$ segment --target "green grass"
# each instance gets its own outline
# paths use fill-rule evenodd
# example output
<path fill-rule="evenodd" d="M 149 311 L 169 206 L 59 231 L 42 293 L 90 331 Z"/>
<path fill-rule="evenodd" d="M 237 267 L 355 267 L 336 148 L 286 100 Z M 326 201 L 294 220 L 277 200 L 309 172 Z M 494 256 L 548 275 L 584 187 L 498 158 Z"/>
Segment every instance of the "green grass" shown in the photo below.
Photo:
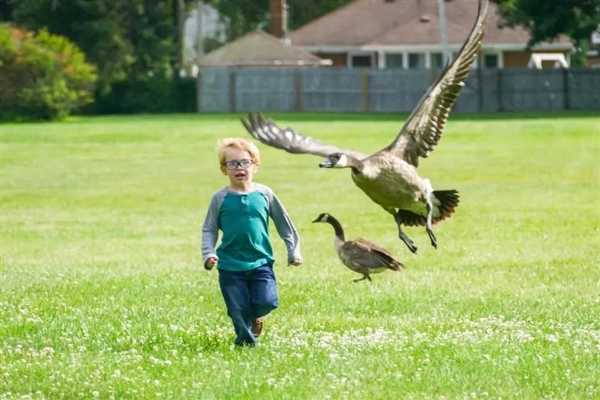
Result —
<path fill-rule="evenodd" d="M 232 345 L 233 335 L 218 288 L 216 272 L 204 272 L 199 253 L 199 231 L 210 196 L 227 182 L 218 170 L 214 149 L 218 138 L 245 135 L 236 115 L 195 115 L 75 118 L 64 123 L 0 125 L 0 399 L 25 398 L 302 398 L 405 399 L 524 398 L 600 398 L 600 117 L 587 114 L 453 116 L 437 149 L 420 166 L 421 175 L 429 177 L 436 189 L 459 189 L 462 204 L 450 220 L 436 227 L 440 249 L 432 249 L 423 228 L 407 230 L 420 248 L 415 256 L 398 240 L 393 220 L 352 184 L 348 171 L 317 169 L 317 157 L 291 155 L 262 146 L 263 166 L 256 180 L 272 187 L 283 201 L 301 233 L 305 265 L 297 269 L 285 266 L 282 242 L 273 232 L 281 305 L 266 321 L 266 334 L 256 349 L 236 350 Z M 272 116 L 320 140 L 363 151 L 375 151 L 390 142 L 406 116 L 347 114 L 284 114 Z M 357 276 L 341 265 L 334 252 L 332 228 L 310 222 L 322 211 L 340 218 L 348 237 L 362 236 L 385 246 L 408 266 L 406 272 L 375 275 L 373 283 L 351 283 Z"/>

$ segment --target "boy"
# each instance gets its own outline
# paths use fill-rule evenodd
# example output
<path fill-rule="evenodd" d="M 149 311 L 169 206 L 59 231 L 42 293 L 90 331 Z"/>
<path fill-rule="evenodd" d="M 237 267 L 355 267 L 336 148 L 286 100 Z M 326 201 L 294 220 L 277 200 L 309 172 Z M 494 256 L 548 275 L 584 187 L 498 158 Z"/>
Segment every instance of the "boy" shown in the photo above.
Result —
<path fill-rule="evenodd" d="M 263 317 L 278 306 L 278 297 L 273 265 L 274 260 L 268 230 L 269 216 L 273 220 L 279 234 L 285 243 L 288 255 L 288 265 L 299 266 L 302 262 L 299 245 L 299 236 L 285 209 L 270 188 L 253 182 L 253 177 L 260 164 L 260 155 L 257 147 L 246 139 L 231 138 L 223 140 L 219 145 L 218 152 L 221 172 L 228 177 L 230 185 L 213 194 L 203 226 L 202 247 L 205 268 L 209 270 L 218 264 L 220 288 L 230 317 L 233 323 L 236 335 L 235 344 L 239 346 L 254 346 L 263 326 Z M 215 247 L 218 237 L 218 229 L 223 232 L 221 243 L 215 253 Z"/>

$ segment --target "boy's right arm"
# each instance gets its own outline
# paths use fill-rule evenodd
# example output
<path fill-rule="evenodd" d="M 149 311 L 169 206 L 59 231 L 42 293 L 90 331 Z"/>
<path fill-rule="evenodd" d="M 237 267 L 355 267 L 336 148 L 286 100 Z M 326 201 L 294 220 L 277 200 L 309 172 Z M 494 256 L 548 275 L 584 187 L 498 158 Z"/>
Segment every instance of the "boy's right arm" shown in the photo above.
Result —
<path fill-rule="evenodd" d="M 215 248 L 218 238 L 218 214 L 220 206 L 219 196 L 213 195 L 203 224 L 202 233 L 202 252 L 204 263 L 204 268 L 210 270 L 218 263 L 218 257 L 216 253 Z"/>

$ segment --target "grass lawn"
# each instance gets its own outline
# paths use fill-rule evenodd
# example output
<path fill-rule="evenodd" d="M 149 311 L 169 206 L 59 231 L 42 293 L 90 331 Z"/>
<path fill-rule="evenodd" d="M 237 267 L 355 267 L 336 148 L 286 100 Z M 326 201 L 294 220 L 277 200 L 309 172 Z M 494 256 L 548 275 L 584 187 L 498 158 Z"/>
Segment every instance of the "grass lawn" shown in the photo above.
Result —
<path fill-rule="evenodd" d="M 261 145 L 263 166 L 256 180 L 272 187 L 285 204 L 301 234 L 305 264 L 299 268 L 285 267 L 283 245 L 273 228 L 281 306 L 266 320 L 265 335 L 256 349 L 233 349 L 233 334 L 218 288 L 216 271 L 204 272 L 199 253 L 199 230 L 211 194 L 227 183 L 217 168 L 215 145 L 218 138 L 246 135 L 236 115 L 190 115 L 75 118 L 63 123 L 0 125 L 0 398 L 165 398 L 464 399 L 469 398 L 551 399 L 600 398 L 600 116 L 585 114 L 452 116 L 438 148 L 419 166 L 422 175 L 430 178 L 435 189 L 459 189 L 462 203 L 453 218 L 435 227 L 440 247 L 433 250 L 423 228 L 406 230 L 420 248 L 415 256 L 399 241 L 393 219 L 352 184 L 348 170 L 319 170 L 316 156 L 293 156 Z M 281 114 L 273 117 L 325 142 L 369 152 L 389 144 L 406 116 L 347 114 Z M 335 256 L 331 227 L 310 222 L 321 212 L 329 212 L 341 221 L 350 239 L 361 235 L 386 247 L 408 266 L 406 272 L 375 275 L 372 283 L 351 281 L 359 276 L 346 269 Z"/>

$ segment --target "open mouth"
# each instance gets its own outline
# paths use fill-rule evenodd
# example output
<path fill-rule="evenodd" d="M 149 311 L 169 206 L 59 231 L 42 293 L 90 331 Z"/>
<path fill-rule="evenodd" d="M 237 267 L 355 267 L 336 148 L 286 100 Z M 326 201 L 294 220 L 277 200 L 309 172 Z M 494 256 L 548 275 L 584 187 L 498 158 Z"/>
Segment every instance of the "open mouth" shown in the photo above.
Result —
<path fill-rule="evenodd" d="M 247 173 L 244 171 L 239 171 L 234 174 L 234 177 L 237 179 L 243 179 L 247 178 Z"/>

